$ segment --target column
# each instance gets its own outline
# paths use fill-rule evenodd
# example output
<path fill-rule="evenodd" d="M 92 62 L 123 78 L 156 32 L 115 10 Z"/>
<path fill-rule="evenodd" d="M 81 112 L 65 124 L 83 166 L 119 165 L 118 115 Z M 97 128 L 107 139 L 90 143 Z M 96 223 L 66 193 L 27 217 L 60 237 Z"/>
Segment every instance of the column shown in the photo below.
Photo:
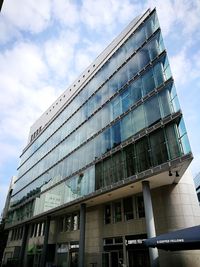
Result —
<path fill-rule="evenodd" d="M 155 229 L 155 225 L 153 211 L 152 205 L 151 194 L 150 190 L 149 181 L 144 181 L 142 182 L 143 194 L 144 201 L 145 213 L 146 224 L 147 234 L 148 238 L 155 237 L 156 235 Z M 157 248 L 149 248 L 150 261 L 151 267 L 158 267 L 159 265 L 158 256 L 158 252 Z"/>
<path fill-rule="evenodd" d="M 126 243 L 126 239 L 124 235 L 123 237 L 123 262 L 124 266 L 127 266 L 127 256 Z"/>
<path fill-rule="evenodd" d="M 29 226 L 27 223 L 25 226 L 24 224 L 24 229 L 23 234 L 22 243 L 20 251 L 19 260 L 19 265 L 17 266 L 21 267 L 24 266 L 25 251 L 27 242 L 27 238 L 28 234 Z"/>
<path fill-rule="evenodd" d="M 50 223 L 51 219 L 49 215 L 46 220 L 45 224 L 44 239 L 42 252 L 41 259 L 40 267 L 45 267 L 46 265 L 47 248 L 48 244 L 49 232 L 50 227 Z"/>
<path fill-rule="evenodd" d="M 85 253 L 85 229 L 86 213 L 86 205 L 84 202 L 82 205 L 81 203 L 80 210 L 80 231 L 79 248 L 79 260 L 78 258 L 79 265 L 77 266 L 81 267 L 84 267 Z"/>

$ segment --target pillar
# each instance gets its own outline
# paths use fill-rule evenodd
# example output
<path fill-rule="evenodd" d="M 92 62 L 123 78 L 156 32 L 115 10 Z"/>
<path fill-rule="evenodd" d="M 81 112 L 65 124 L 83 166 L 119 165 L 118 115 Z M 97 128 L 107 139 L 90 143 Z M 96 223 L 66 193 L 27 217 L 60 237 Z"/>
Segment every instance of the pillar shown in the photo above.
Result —
<path fill-rule="evenodd" d="M 50 223 L 51 219 L 49 215 L 46 220 L 45 224 L 44 239 L 42 252 L 41 259 L 40 267 L 45 267 L 46 265 L 47 248 L 48 244 L 49 232 L 50 227 Z"/>
<path fill-rule="evenodd" d="M 124 235 L 123 237 L 123 262 L 124 266 L 127 266 L 127 257 L 126 244 L 126 239 Z"/>
<path fill-rule="evenodd" d="M 149 181 L 143 181 L 142 183 L 143 193 L 145 212 L 146 226 L 148 239 L 156 236 L 155 227 L 154 217 L 152 205 L 151 194 L 150 190 Z M 158 257 L 158 252 L 157 248 L 149 248 L 150 261 L 151 267 L 157 267 L 159 266 Z"/>
<path fill-rule="evenodd" d="M 22 242 L 21 248 L 20 250 L 19 261 L 19 265 L 17 266 L 21 267 L 24 266 L 25 251 L 27 242 L 27 238 L 28 234 L 29 226 L 27 223 L 24 227 Z"/>
<path fill-rule="evenodd" d="M 81 203 L 80 210 L 80 231 L 79 248 L 79 255 L 78 264 L 79 262 L 78 266 L 80 267 L 84 267 L 85 253 L 85 231 L 86 215 L 86 205 L 84 202 L 82 205 Z"/>

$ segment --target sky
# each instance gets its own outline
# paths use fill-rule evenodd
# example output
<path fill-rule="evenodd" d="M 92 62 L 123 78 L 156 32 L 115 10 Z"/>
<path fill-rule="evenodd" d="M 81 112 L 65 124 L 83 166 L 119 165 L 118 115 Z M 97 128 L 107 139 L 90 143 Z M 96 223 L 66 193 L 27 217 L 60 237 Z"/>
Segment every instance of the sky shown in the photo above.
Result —
<path fill-rule="evenodd" d="M 59 96 L 124 28 L 133 18 L 144 13 L 147 9 L 156 7 L 174 79 L 185 121 L 194 159 L 190 167 L 194 177 L 200 170 L 200 59 L 200 0 L 164 0 L 84 0 L 44 0 L 40 1 L 30 0 L 5 0 L 0 15 L 0 213 L 3 208 L 10 180 L 13 175 L 17 175 L 17 168 L 19 164 L 19 156 L 26 145 L 30 126 Z"/>

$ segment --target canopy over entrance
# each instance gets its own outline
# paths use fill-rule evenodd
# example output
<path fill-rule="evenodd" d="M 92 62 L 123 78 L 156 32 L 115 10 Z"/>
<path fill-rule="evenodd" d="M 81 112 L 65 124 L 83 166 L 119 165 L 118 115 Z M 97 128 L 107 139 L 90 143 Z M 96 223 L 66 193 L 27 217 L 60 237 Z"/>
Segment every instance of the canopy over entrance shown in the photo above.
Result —
<path fill-rule="evenodd" d="M 158 236 L 153 238 L 145 239 L 144 243 L 147 247 L 156 248 L 160 249 L 173 251 L 182 250 L 191 250 L 200 249 L 200 225 L 196 226 L 179 230 L 164 234 Z"/>

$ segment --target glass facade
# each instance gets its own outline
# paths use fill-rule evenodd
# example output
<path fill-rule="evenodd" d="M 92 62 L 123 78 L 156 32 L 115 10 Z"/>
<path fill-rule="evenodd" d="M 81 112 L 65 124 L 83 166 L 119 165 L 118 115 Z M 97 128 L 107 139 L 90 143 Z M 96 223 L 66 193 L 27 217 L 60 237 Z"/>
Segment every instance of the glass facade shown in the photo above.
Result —
<path fill-rule="evenodd" d="M 25 214 L 22 210 L 26 208 L 25 201 L 31 204 L 31 211 L 27 217 L 38 214 L 79 198 L 165 162 L 181 156 L 190 152 L 190 148 L 183 120 L 181 116 L 178 100 L 160 30 L 156 14 L 154 11 L 135 31 L 108 59 L 100 69 L 71 101 L 41 133 L 22 154 L 18 177 L 12 194 L 11 207 L 15 207 L 16 211 L 10 213 L 10 221 L 20 220 L 18 214 Z M 140 138 L 136 138 L 141 132 L 149 129 L 169 116 L 180 112 L 179 118 L 170 122 Z M 115 203 L 115 220 L 121 220 L 119 203 Z M 127 220 L 132 217 L 131 211 L 127 210 L 126 215 Z M 132 142 L 122 147 L 121 145 L 132 138 Z M 18 204 L 22 205 L 17 209 Z"/>

